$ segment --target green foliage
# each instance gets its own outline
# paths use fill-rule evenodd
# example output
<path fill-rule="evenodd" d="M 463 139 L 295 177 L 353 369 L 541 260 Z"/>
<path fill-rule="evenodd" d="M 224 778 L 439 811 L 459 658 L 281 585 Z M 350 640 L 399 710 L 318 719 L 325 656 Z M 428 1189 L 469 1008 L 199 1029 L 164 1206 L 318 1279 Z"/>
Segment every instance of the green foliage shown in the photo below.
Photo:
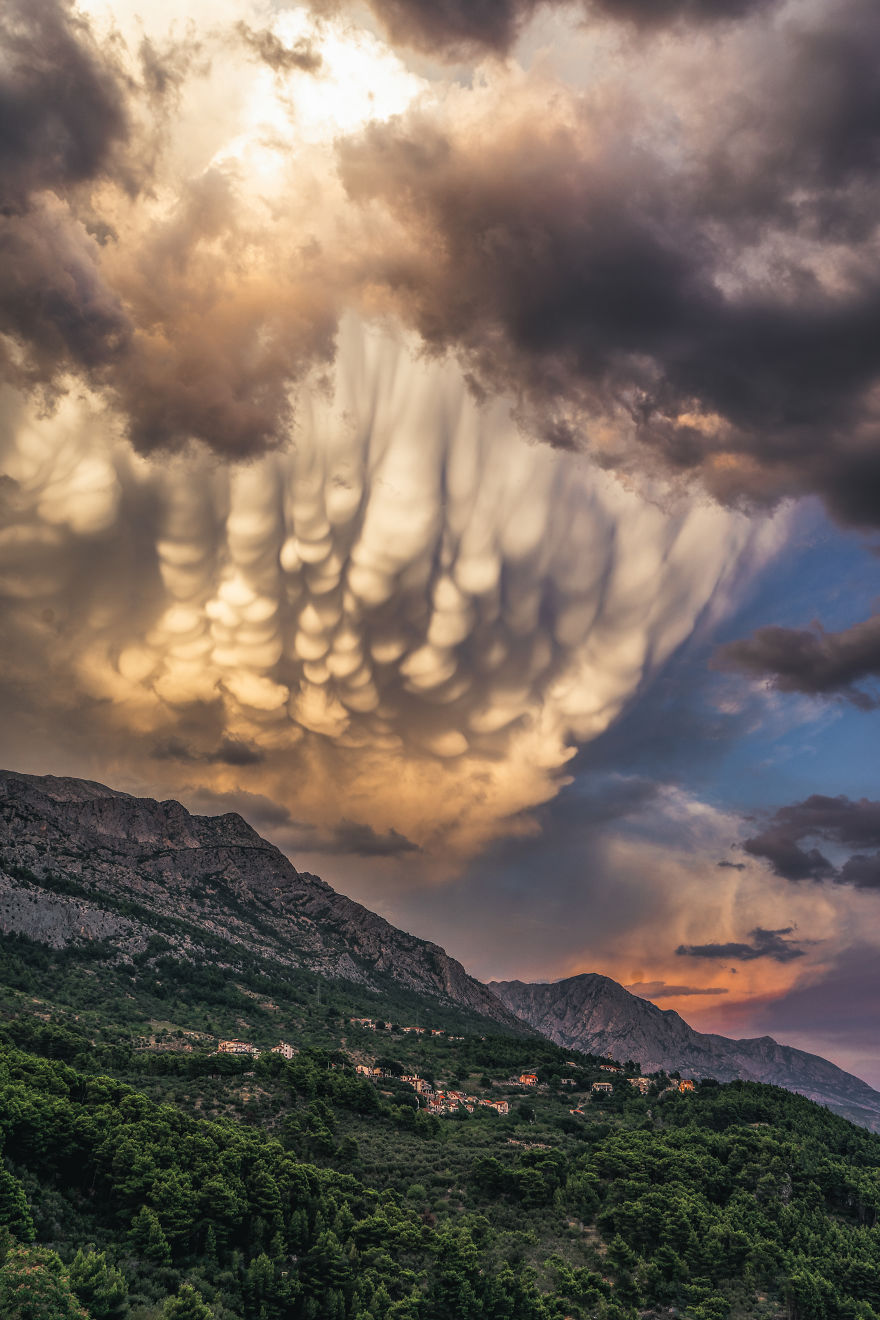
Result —
<path fill-rule="evenodd" d="M 215 1313 L 212 1308 L 208 1306 L 201 1294 L 190 1283 L 183 1283 L 176 1297 L 167 1299 L 162 1312 L 162 1320 L 215 1320 Z"/>
<path fill-rule="evenodd" d="M 59 1257 L 55 1252 L 36 1247 L 17 1246 L 10 1250 L 0 1271 L 0 1313 L 4 1320 L 89 1320 L 88 1315 L 75 1296 L 68 1276 Z"/>
<path fill-rule="evenodd" d="M 35 1234 L 34 1226 L 24 1191 L 19 1181 L 4 1167 L 0 1164 L 0 1227 L 7 1230 L 20 1240 L 26 1242 L 33 1241 Z"/>
<path fill-rule="evenodd" d="M 127 1282 L 123 1273 L 107 1262 L 106 1253 L 80 1249 L 76 1254 L 69 1268 L 71 1285 L 76 1296 L 94 1320 L 123 1320 L 129 1313 Z"/>

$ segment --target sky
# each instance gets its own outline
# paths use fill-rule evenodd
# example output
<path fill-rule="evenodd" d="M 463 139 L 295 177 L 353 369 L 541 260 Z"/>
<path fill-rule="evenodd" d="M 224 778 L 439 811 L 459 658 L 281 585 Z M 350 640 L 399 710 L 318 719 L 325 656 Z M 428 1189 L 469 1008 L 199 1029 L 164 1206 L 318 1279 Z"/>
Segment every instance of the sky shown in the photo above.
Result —
<path fill-rule="evenodd" d="M 213 814 L 236 809 L 295 862 L 409 930 L 441 943 L 479 978 L 549 979 L 600 971 L 705 1030 L 776 1038 L 824 1054 L 880 1087 L 880 791 L 880 348 L 880 99 L 876 78 L 880 12 L 874 0 L 367 0 L 286 7 L 252 0 L 7 1 L 0 20 L 0 740 L 7 769 L 81 776 Z"/>

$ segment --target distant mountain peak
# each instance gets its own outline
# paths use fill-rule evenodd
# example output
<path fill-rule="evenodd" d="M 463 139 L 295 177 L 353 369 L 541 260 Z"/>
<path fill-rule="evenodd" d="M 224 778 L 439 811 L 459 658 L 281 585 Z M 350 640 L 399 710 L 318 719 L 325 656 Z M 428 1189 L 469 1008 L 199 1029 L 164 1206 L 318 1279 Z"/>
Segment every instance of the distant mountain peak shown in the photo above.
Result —
<path fill-rule="evenodd" d="M 674 1009 L 663 1009 L 625 989 L 622 985 L 599 973 L 583 973 L 554 982 L 490 981 L 489 986 L 510 1009 L 546 1037 L 564 1047 L 638 1063 L 644 1072 L 679 1071 L 697 1078 L 713 1077 L 720 1081 L 739 1079 L 772 1083 L 804 1095 L 873 1130 L 880 1131 L 880 1094 L 863 1081 L 818 1056 L 781 1044 L 769 1036 L 740 1040 L 694 1031 Z"/>

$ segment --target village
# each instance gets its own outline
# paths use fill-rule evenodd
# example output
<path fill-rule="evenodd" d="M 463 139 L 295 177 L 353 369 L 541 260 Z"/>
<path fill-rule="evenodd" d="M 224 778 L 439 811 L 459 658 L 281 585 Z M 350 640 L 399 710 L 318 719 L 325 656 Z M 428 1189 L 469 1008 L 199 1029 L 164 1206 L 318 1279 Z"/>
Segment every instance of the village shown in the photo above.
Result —
<path fill-rule="evenodd" d="M 348 1060 L 356 1074 L 376 1084 L 394 1081 L 412 1088 L 427 1112 L 439 1116 L 474 1114 L 478 1109 L 507 1117 L 512 1099 L 534 1090 L 549 1090 L 548 1083 L 541 1082 L 536 1071 L 524 1070 L 507 1078 L 508 1087 L 517 1088 L 513 1095 L 496 1098 L 481 1097 L 452 1087 L 443 1087 L 415 1073 L 402 1073 L 372 1059 L 368 1061 Z M 625 1077 L 623 1068 L 617 1064 L 601 1063 L 598 1070 L 624 1080 L 640 1096 L 647 1096 L 654 1082 L 653 1078 L 639 1075 Z M 219 1040 L 215 1053 L 256 1058 L 264 1052 L 251 1042 L 235 1039 Z M 443 1037 L 450 1041 L 462 1041 L 464 1037 L 451 1035 L 442 1029 L 414 1025 L 397 1027 L 401 1034 Z M 600 1102 L 614 1094 L 615 1084 L 613 1080 L 597 1080 L 589 1083 L 589 1098 Z M 655 1093 L 660 1097 L 676 1092 L 687 1093 L 695 1090 L 695 1081 L 689 1078 L 675 1079 Z M 267 1052 L 291 1060 L 299 1052 L 293 1045 L 282 1040 Z M 385 1024 L 370 1018 L 353 1018 L 348 1021 L 354 1027 L 375 1031 L 383 1030 Z M 576 1077 L 565 1076 L 558 1079 L 560 1087 L 575 1089 L 579 1085 Z M 568 1109 L 570 1114 L 577 1116 L 585 1114 L 581 1104 Z M 578 1067 L 575 1060 L 567 1060 L 568 1067 Z"/>

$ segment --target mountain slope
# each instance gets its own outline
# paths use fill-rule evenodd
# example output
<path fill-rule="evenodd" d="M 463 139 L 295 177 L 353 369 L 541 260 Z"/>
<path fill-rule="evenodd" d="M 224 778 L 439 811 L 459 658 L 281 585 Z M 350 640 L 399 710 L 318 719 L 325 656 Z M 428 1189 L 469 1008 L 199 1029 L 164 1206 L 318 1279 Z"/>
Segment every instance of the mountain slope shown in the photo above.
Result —
<path fill-rule="evenodd" d="M 721 1081 L 740 1079 L 773 1083 L 822 1103 L 836 1112 L 875 1131 L 880 1131 L 880 1093 L 823 1058 L 778 1043 L 769 1036 L 740 1040 L 696 1032 L 675 1011 L 662 1009 L 632 994 L 608 977 L 587 973 L 550 983 L 490 982 L 489 987 L 514 1012 L 556 1044 L 639 1064 L 644 1072 L 674 1070 L 697 1077 L 713 1077 Z"/>
<path fill-rule="evenodd" d="M 0 771 L 0 931 L 23 934 L 59 949 L 82 941 L 107 941 L 113 956 L 129 958 L 143 952 L 158 935 L 180 955 L 198 960 L 224 943 L 270 961 L 352 981 L 374 990 L 390 984 L 455 1005 L 521 1031 L 522 1025 L 491 992 L 438 946 L 409 935 L 336 891 L 316 876 L 298 872 L 278 849 L 262 839 L 238 814 L 199 818 L 176 802 L 136 798 L 89 781 Z"/>

